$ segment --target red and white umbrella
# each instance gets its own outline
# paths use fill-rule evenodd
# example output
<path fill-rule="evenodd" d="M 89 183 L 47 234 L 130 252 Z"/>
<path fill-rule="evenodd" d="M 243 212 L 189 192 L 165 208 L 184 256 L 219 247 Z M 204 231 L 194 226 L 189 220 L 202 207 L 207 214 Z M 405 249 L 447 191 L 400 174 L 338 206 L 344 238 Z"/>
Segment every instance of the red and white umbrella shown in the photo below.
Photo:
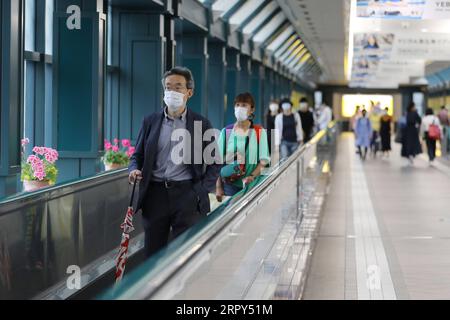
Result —
<path fill-rule="evenodd" d="M 122 239 L 118 255 L 116 259 L 116 267 L 115 280 L 118 284 L 122 279 L 125 269 L 126 262 L 128 257 L 128 252 L 130 237 L 130 233 L 135 230 L 133 223 L 133 216 L 134 212 L 133 205 L 134 193 L 135 195 L 136 180 L 133 185 L 133 189 L 131 197 L 130 204 L 127 211 L 124 222 L 120 226 L 122 230 Z"/>

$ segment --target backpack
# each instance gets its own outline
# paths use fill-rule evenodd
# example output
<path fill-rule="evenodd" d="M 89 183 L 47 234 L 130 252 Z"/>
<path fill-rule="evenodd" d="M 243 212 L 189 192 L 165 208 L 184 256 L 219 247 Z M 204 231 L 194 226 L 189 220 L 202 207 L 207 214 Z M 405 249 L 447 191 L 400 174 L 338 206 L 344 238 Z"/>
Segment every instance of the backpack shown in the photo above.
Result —
<path fill-rule="evenodd" d="M 433 123 L 429 125 L 428 134 L 429 139 L 434 140 L 439 140 L 441 137 L 441 132 L 439 126 L 435 124 L 435 119 L 433 119 Z"/>

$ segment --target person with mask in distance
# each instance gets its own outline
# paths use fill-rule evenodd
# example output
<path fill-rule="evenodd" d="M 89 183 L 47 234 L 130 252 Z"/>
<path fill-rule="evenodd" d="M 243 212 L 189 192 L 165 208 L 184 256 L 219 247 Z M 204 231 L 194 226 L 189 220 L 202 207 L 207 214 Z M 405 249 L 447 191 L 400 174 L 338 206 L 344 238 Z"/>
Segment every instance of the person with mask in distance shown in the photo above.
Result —
<path fill-rule="evenodd" d="M 293 113 L 292 111 L 293 103 L 288 99 L 283 99 L 280 104 L 281 108 L 284 111 L 276 117 L 275 121 L 275 125 L 276 145 L 280 150 L 280 160 L 284 160 L 291 156 L 299 147 L 303 140 L 303 132 L 301 118 L 297 112 Z"/>
<path fill-rule="evenodd" d="M 270 104 L 269 109 L 266 115 L 266 125 L 267 135 L 268 139 L 269 153 L 272 154 L 272 145 L 274 141 L 273 142 L 272 136 L 272 132 L 275 128 L 275 119 L 276 117 L 280 112 L 279 102 L 275 101 L 277 100 L 272 100 Z"/>
<path fill-rule="evenodd" d="M 309 109 L 308 102 L 306 98 L 301 98 L 300 103 L 300 108 L 299 113 L 303 130 L 304 136 L 304 143 L 306 143 L 311 140 L 313 134 L 314 126 L 315 125 L 313 112 Z"/>
<path fill-rule="evenodd" d="M 333 119 L 333 115 L 332 110 L 324 101 L 320 106 L 319 109 L 319 113 L 317 121 L 318 126 L 318 130 L 325 130 Z"/>
<path fill-rule="evenodd" d="M 187 107 L 187 103 L 194 93 L 194 80 L 190 70 L 182 67 L 176 67 L 165 73 L 163 78 L 164 96 L 164 108 L 144 118 L 143 122 L 138 135 L 135 152 L 132 156 L 129 166 L 129 183 L 139 182 L 139 194 L 136 212 L 142 209 L 145 238 L 144 250 L 147 257 L 152 255 L 167 245 L 169 238 L 175 238 L 207 215 L 210 210 L 209 192 L 214 193 L 216 181 L 221 167 L 217 160 L 205 159 L 203 151 L 212 144 L 218 147 L 214 138 L 209 141 L 203 141 L 203 134 L 212 127 L 209 120 L 194 112 Z M 179 160 L 181 152 L 174 152 L 181 144 L 183 152 Z M 194 144 L 194 139 L 201 139 L 199 143 Z"/>
<path fill-rule="evenodd" d="M 250 93 L 238 94 L 234 101 L 236 122 L 229 125 L 221 131 L 218 140 L 220 154 L 222 157 L 223 166 L 220 172 L 220 176 L 216 182 L 216 197 L 217 201 L 222 202 L 224 196 L 233 196 L 243 190 L 244 186 L 253 182 L 261 173 L 262 169 L 270 163 L 270 157 L 268 147 L 267 133 L 261 126 L 253 123 L 255 111 L 255 103 L 254 99 Z"/>

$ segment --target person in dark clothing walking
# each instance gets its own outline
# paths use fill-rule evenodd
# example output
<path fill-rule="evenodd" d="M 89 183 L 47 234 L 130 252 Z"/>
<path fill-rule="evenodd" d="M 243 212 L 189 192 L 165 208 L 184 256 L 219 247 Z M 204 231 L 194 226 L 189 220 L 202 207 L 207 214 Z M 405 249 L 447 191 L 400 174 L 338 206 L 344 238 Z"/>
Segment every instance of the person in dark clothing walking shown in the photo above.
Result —
<path fill-rule="evenodd" d="M 301 120 L 304 136 L 304 143 L 306 143 L 311 140 L 313 134 L 314 124 L 314 117 L 313 112 L 309 109 L 308 102 L 306 98 L 301 98 L 300 103 L 300 108 L 299 113 Z"/>
<path fill-rule="evenodd" d="M 381 151 L 382 151 L 384 155 L 388 155 L 391 150 L 391 138 L 392 118 L 388 113 L 388 108 L 385 108 L 383 115 L 382 115 L 380 120 L 381 122 L 380 127 L 381 147 Z"/>
<path fill-rule="evenodd" d="M 421 123 L 421 119 L 417 112 L 415 104 L 411 103 L 407 110 L 406 121 L 406 125 L 404 129 L 403 128 L 402 143 L 401 156 L 407 158 L 412 165 L 414 159 L 417 155 L 422 153 L 422 149 L 419 138 L 419 130 Z"/>
<path fill-rule="evenodd" d="M 129 166 L 129 183 L 140 181 L 138 202 L 136 212 L 142 209 L 143 225 L 145 233 L 144 247 L 145 255 L 149 257 L 167 245 L 170 239 L 176 237 L 207 216 L 210 211 L 210 202 L 208 193 L 214 193 L 221 166 L 217 161 L 209 165 L 204 157 L 195 155 L 205 155 L 204 151 L 209 147 L 209 142 L 196 144 L 187 137 L 195 138 L 198 131 L 203 138 L 204 133 L 212 128 L 210 122 L 205 118 L 189 109 L 187 105 L 188 101 L 194 94 L 194 80 L 190 70 L 180 67 L 176 67 L 165 73 L 163 80 L 165 105 L 158 111 L 144 118 L 137 140 L 136 150 L 131 159 Z M 183 154 L 182 159 L 174 158 L 174 148 L 178 148 L 178 144 L 183 144 Z M 178 137 L 178 133 L 183 133 L 183 137 Z M 218 145 L 213 139 L 212 143 Z M 178 143 L 173 138 L 178 138 Z"/>

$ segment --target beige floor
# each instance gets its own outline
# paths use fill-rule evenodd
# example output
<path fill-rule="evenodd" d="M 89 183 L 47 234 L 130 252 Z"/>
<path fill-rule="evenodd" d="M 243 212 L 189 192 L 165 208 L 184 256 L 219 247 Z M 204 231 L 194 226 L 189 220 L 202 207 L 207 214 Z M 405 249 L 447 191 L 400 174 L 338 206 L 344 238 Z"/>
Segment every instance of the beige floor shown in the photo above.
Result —
<path fill-rule="evenodd" d="M 365 180 L 368 199 L 354 199 L 355 171 L 351 164 L 359 160 L 354 152 L 352 135 L 344 133 L 339 142 L 338 157 L 333 175 L 330 193 L 325 207 L 322 224 L 303 298 L 310 299 L 450 299 L 450 172 L 441 166 L 431 167 L 423 156 L 417 159 L 413 167 L 408 166 L 406 160 L 399 157 L 399 146 L 394 143 L 394 150 L 389 159 L 368 159 L 363 165 L 357 164 L 362 174 L 356 178 Z M 373 219 L 367 218 L 366 224 L 359 229 L 361 212 L 354 212 L 354 208 L 359 208 L 356 201 L 365 201 Z M 386 266 L 374 273 L 372 269 L 366 270 L 360 266 L 368 265 L 372 254 L 377 261 L 387 260 Z M 381 287 L 371 287 L 370 296 L 364 294 L 374 277 L 381 278 Z M 395 289 L 394 295 L 385 292 L 391 286 Z"/>

